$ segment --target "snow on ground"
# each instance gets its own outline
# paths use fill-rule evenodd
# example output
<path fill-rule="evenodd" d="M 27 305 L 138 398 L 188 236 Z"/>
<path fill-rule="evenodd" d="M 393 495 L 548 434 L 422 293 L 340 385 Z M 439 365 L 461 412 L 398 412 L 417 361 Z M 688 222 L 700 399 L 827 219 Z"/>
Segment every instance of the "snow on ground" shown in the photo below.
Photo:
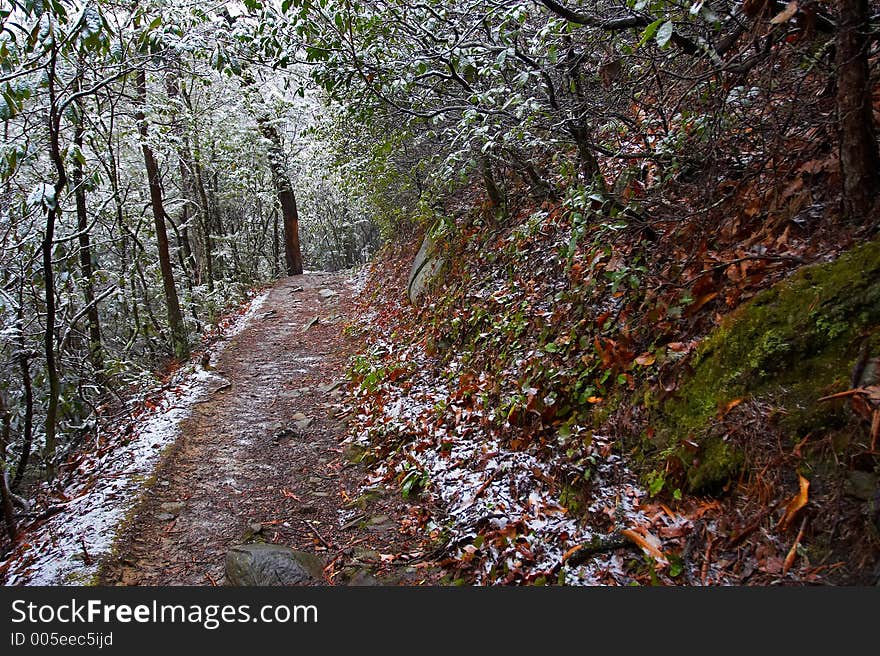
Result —
<path fill-rule="evenodd" d="M 58 512 L 25 536 L 23 543 L 6 561 L 0 562 L 0 571 L 7 570 L 6 585 L 74 585 L 88 583 L 96 572 L 101 559 L 109 554 L 121 523 L 138 501 L 143 484 L 152 474 L 165 448 L 178 438 L 180 422 L 190 414 L 194 406 L 226 379 L 193 363 L 179 370 L 156 400 L 150 399 L 156 405 L 132 422 L 132 432 L 118 431 L 113 445 L 106 445 L 80 462 L 75 480 L 59 496 L 61 501 L 53 506 Z M 211 350 L 213 364 L 230 338 L 241 332 L 258 312 L 268 296 L 266 292 L 253 299 L 246 311 L 225 327 L 222 337 Z M 143 397 L 132 402 L 132 411 Z"/>
<path fill-rule="evenodd" d="M 526 583 L 542 579 L 572 585 L 630 584 L 633 580 L 625 566 L 638 552 L 604 548 L 581 564 L 567 558 L 584 546 L 623 540 L 621 530 L 630 538 L 660 548 L 659 536 L 679 535 L 687 528 L 688 520 L 671 512 L 658 512 L 621 457 L 613 453 L 609 441 L 600 435 L 589 436 L 585 427 L 572 426 L 569 443 L 589 444 L 586 465 L 566 470 L 590 480 L 586 510 L 577 516 L 561 500 L 551 464 L 531 449 L 515 450 L 505 445 L 483 419 L 494 418 L 494 409 L 462 402 L 447 380 L 457 380 L 462 372 L 455 360 L 446 364 L 444 377 L 419 343 L 403 346 L 381 336 L 373 340 L 373 353 L 381 357 L 385 370 L 404 367 L 408 373 L 401 380 L 382 382 L 373 392 L 359 391 L 364 403 L 355 421 L 356 431 L 352 439 L 364 447 L 400 437 L 405 443 L 396 455 L 376 468 L 367 483 L 404 487 L 408 477 L 420 477 L 435 513 L 427 529 L 445 539 L 448 555 L 469 568 L 477 584 Z M 666 565 L 662 558 L 656 563 L 661 568 Z"/>

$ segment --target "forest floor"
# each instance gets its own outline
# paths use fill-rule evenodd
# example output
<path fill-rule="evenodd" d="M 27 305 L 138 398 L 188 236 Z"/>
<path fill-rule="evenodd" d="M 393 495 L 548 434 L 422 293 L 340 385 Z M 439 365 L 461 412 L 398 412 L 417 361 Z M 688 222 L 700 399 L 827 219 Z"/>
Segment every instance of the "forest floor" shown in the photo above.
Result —
<path fill-rule="evenodd" d="M 420 554 L 408 555 L 407 539 L 397 532 L 399 515 L 407 510 L 398 498 L 370 498 L 368 510 L 357 494 L 362 472 L 345 461 L 341 442 L 346 435 L 344 397 L 346 363 L 356 344 L 342 334 L 352 303 L 353 281 L 345 274 L 311 273 L 277 282 L 248 326 L 222 352 L 213 369 L 224 381 L 182 421 L 179 437 L 158 466 L 154 480 L 98 573 L 101 585 L 222 585 L 227 549 L 250 540 L 277 543 L 318 554 L 326 564 L 325 577 L 329 583 L 419 582 L 426 566 L 408 567 Z"/>

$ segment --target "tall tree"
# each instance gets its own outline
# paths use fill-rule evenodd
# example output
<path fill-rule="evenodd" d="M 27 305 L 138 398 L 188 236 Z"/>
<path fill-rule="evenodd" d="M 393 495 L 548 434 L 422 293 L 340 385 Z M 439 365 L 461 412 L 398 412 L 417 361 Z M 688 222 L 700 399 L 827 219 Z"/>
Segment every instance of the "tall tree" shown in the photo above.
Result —
<path fill-rule="evenodd" d="M 287 275 L 298 275 L 303 273 L 303 266 L 299 234 L 299 217 L 295 194 L 291 183 L 286 164 L 286 158 L 281 137 L 274 125 L 265 117 L 258 117 L 260 129 L 269 144 L 269 163 L 277 196 L 281 209 L 285 259 Z"/>
<path fill-rule="evenodd" d="M 161 180 L 159 168 L 148 139 L 148 125 L 145 113 L 147 97 L 146 73 L 144 68 L 140 68 L 136 75 L 136 86 L 138 109 L 135 116 L 141 138 L 141 146 L 147 174 L 162 281 L 167 314 L 174 354 L 179 359 L 185 359 L 189 354 L 189 346 L 185 326 L 180 308 L 174 277 L 165 220 L 165 213 Z"/>
<path fill-rule="evenodd" d="M 83 152 L 84 118 L 83 114 L 84 110 L 83 103 L 79 100 L 76 104 L 76 118 L 73 141 L 76 148 L 71 174 L 75 199 L 77 222 L 77 237 L 79 248 L 79 260 L 89 339 L 89 359 L 97 375 L 101 378 L 103 370 L 103 361 L 99 312 L 94 290 L 93 252 L 91 246 L 83 170 L 84 157 Z M 78 92 L 81 87 L 81 76 L 77 75 L 75 86 Z"/>
<path fill-rule="evenodd" d="M 841 0 L 840 5 L 837 41 L 837 106 L 841 170 L 843 178 L 843 208 L 845 218 L 849 220 L 861 220 L 869 213 L 875 204 L 880 183 L 880 156 L 873 122 L 872 89 L 868 59 L 869 49 L 872 38 L 869 26 L 869 0 Z"/>

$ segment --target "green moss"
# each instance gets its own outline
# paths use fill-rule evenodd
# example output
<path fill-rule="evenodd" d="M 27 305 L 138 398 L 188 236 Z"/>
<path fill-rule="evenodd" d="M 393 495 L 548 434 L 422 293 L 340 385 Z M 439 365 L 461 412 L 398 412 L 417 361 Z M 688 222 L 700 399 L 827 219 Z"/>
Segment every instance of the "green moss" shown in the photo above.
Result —
<path fill-rule="evenodd" d="M 780 410 L 776 419 L 781 430 L 793 439 L 840 424 L 842 417 L 839 404 L 816 403 L 821 396 L 846 389 L 861 338 L 872 332 L 872 346 L 880 346 L 880 253 L 880 242 L 871 242 L 855 249 L 831 263 L 805 267 L 786 280 L 765 291 L 730 315 L 705 341 L 695 357 L 692 374 L 674 397 L 657 408 L 658 437 L 665 452 L 679 455 L 687 473 L 688 487 L 693 491 L 709 491 L 720 487 L 743 466 L 743 457 L 733 445 L 722 441 L 721 431 L 713 430 L 720 410 L 736 398 L 768 399 Z M 701 444 L 697 457 L 677 447 L 685 438 Z"/>
<path fill-rule="evenodd" d="M 564 484 L 560 490 L 559 499 L 560 503 L 568 510 L 571 516 L 580 516 L 585 509 L 584 498 L 584 494 L 583 490 L 568 484 Z"/>

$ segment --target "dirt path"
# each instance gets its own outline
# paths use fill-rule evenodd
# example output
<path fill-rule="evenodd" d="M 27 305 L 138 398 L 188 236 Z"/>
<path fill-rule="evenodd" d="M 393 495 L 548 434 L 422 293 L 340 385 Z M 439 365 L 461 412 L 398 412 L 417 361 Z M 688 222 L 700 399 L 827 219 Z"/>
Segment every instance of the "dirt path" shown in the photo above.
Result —
<path fill-rule="evenodd" d="M 325 570 L 329 582 L 418 581 L 419 569 L 410 566 L 386 567 L 390 555 L 408 552 L 406 541 L 397 531 L 397 520 L 407 512 L 404 503 L 390 496 L 371 501 L 369 509 L 356 504 L 360 472 L 344 460 L 340 443 L 345 434 L 342 403 L 344 370 L 352 345 L 342 334 L 351 303 L 352 285 L 345 275 L 314 273 L 282 280 L 274 286 L 256 317 L 223 351 L 214 368 L 224 379 L 182 424 L 180 437 L 157 470 L 156 478 L 120 536 L 113 557 L 104 564 L 100 577 L 101 584 L 146 585 L 222 585 L 225 555 L 231 546 L 255 539 L 315 552 L 330 566 Z"/>

